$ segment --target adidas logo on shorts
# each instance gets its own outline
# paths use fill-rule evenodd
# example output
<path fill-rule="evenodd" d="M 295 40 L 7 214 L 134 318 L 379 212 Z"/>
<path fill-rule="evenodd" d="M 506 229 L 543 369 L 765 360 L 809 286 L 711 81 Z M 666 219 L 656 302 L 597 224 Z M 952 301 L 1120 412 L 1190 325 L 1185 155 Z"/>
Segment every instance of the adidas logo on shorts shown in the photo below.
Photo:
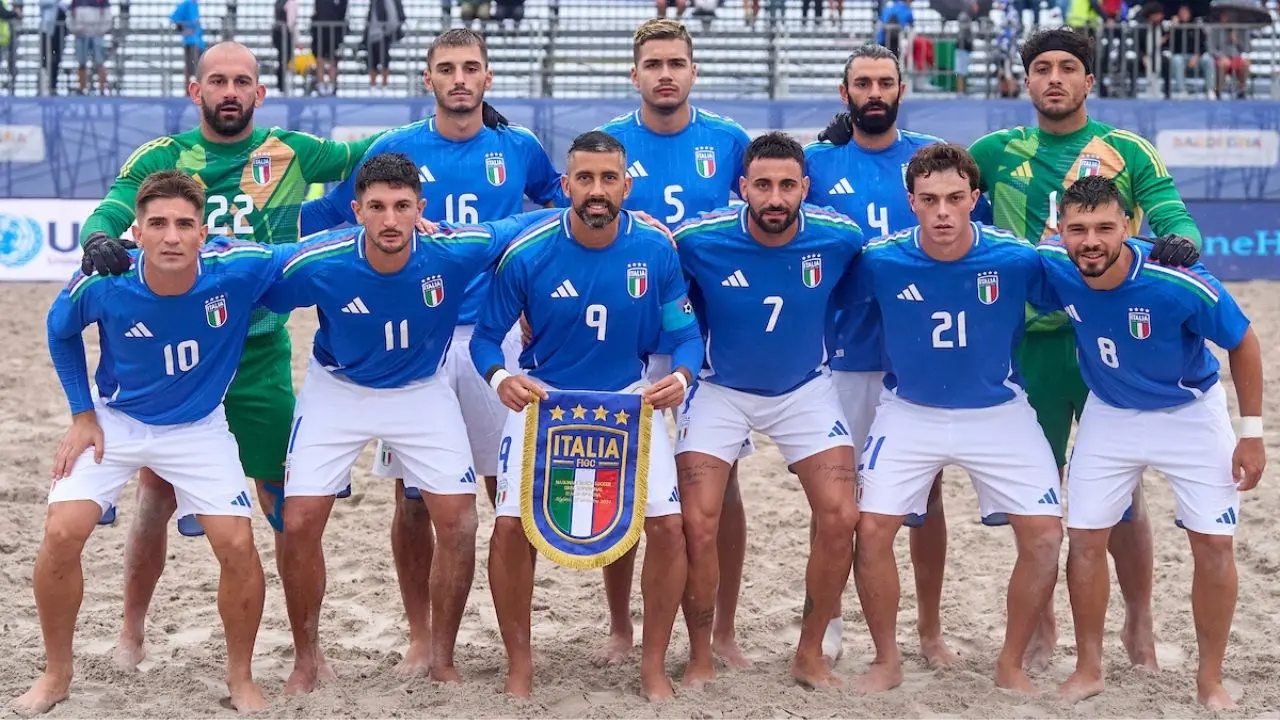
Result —
<path fill-rule="evenodd" d="M 1037 504 L 1056 505 L 1060 505 L 1060 501 L 1056 489 L 1050 488 L 1042 497 Z"/>
<path fill-rule="evenodd" d="M 1216 524 L 1232 525 L 1236 525 L 1238 519 L 1234 508 L 1228 508 L 1220 517 L 1215 520 Z"/>
<path fill-rule="evenodd" d="M 238 496 L 231 501 L 231 506 L 250 508 L 251 504 L 248 494 L 244 491 L 241 491 Z"/>
<path fill-rule="evenodd" d="M 834 424 L 828 435 L 829 438 L 844 436 L 845 437 L 849 437 L 850 435 L 842 422 L 837 420 Z"/>

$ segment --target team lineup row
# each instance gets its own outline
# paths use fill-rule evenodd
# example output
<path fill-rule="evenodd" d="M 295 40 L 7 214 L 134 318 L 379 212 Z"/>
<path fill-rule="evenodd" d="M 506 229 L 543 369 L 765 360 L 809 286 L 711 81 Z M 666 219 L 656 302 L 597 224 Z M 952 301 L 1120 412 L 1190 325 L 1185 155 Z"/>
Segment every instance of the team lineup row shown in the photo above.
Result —
<path fill-rule="evenodd" d="M 665 171 L 669 175 L 673 168 L 662 168 L 662 154 L 644 155 L 649 150 L 642 139 L 649 130 L 645 112 L 651 112 L 655 103 L 683 113 L 688 128 L 715 136 L 735 134 L 725 129 L 731 124 L 687 106 L 688 86 L 670 78 L 692 73 L 691 44 L 685 35 L 642 39 L 637 33 L 637 75 L 645 69 L 656 71 L 649 95 L 641 88 L 646 104 L 635 115 L 620 119 L 607 136 L 622 135 L 626 151 L 610 147 L 604 137 L 584 138 L 580 151 L 570 154 L 569 172 L 560 186 L 549 186 L 547 200 L 559 192 L 570 200 L 574 210 L 563 214 L 549 211 L 547 215 L 523 219 L 534 224 L 500 261 L 499 279 L 485 303 L 475 303 L 481 307 L 476 342 L 460 344 L 464 351 L 470 346 L 472 358 L 464 358 L 451 381 L 455 392 L 450 393 L 438 387 L 430 398 L 426 396 L 407 401 L 416 408 L 422 402 L 433 402 L 433 407 L 457 407 L 464 393 L 457 385 L 463 375 L 479 376 L 470 365 L 472 360 L 498 388 L 498 394 L 510 408 L 522 407 L 532 384 L 518 370 L 511 356 L 518 351 L 519 341 L 512 337 L 503 338 L 521 312 L 535 325 L 533 344 L 524 351 L 534 363 L 520 363 L 547 387 L 580 387 L 587 378 L 600 389 L 621 390 L 639 379 L 643 356 L 661 350 L 673 356 L 677 374 L 658 373 L 659 381 L 645 391 L 655 407 L 678 406 L 692 377 L 691 370 L 706 366 L 697 390 L 681 415 L 676 450 L 680 459 L 665 471 L 672 494 L 650 493 L 650 521 L 646 522 L 652 559 L 685 557 L 684 546 L 687 543 L 689 582 L 671 583 L 671 577 L 652 577 L 646 572 L 644 580 L 646 627 L 645 657 L 642 666 L 645 693 L 653 698 L 671 694 L 665 671 L 665 649 L 682 591 L 693 652 L 686 681 L 697 683 L 711 676 L 712 622 L 721 622 L 716 608 L 715 568 L 720 564 L 715 556 L 715 522 L 723 506 L 731 463 L 739 456 L 748 429 L 759 429 L 771 434 L 789 460 L 801 460 L 794 465 L 813 502 L 816 529 L 812 567 L 837 568 L 851 555 L 852 545 L 847 541 L 858 523 L 860 553 L 867 551 L 869 572 L 886 570 L 883 561 L 884 538 L 888 537 L 891 558 L 891 532 L 901 525 L 901 516 L 922 517 L 934 472 L 933 465 L 949 462 L 954 456 L 932 457 L 898 441 L 910 434 L 893 431 L 894 423 L 917 427 L 920 422 L 948 425 L 942 415 L 931 420 L 903 415 L 902 407 L 938 407 L 928 404 L 938 393 L 928 387 L 903 380 L 913 376 L 910 361 L 895 366 L 886 383 L 893 392 L 885 397 L 903 401 L 900 405 L 885 403 L 869 433 L 858 427 L 860 418 L 871 424 L 869 411 L 850 412 L 850 395 L 862 395 L 855 407 L 875 407 L 878 388 L 885 384 L 874 370 L 841 371 L 840 362 L 865 362 L 866 353 L 845 352 L 839 341 L 835 346 L 829 369 L 823 369 L 822 341 L 826 333 L 826 301 L 843 271 L 858 253 L 860 240 L 854 241 L 855 225 L 845 218 L 814 206 L 800 206 L 806 194 L 812 198 L 815 187 L 808 178 L 818 175 L 814 172 L 820 150 L 827 158 L 835 158 L 835 144 L 816 146 L 807 158 L 797 148 L 786 146 L 783 138 L 772 136 L 761 141 L 761 148 L 773 148 L 758 156 L 755 164 L 764 177 L 758 179 L 755 204 L 750 199 L 753 176 L 749 173 L 740 186 L 731 188 L 744 171 L 741 161 L 744 139 L 734 152 L 696 146 L 687 151 L 697 178 L 723 184 L 724 190 L 710 190 L 711 182 L 700 182 L 692 177 L 684 183 L 690 188 L 707 188 L 706 195 L 717 195 L 717 202 L 688 205 L 690 214 L 724 205 L 730 188 L 747 200 L 747 208 L 705 215 L 680 230 L 679 257 L 633 257 L 621 267 L 558 278 L 541 263 L 568 263 L 567 269 L 586 271 L 591 260 L 601 256 L 583 252 L 580 258 L 569 260 L 589 244 L 600 240 L 612 248 L 633 246 L 654 253 L 672 254 L 662 238 L 636 223 L 630 214 L 619 214 L 619 208 L 634 206 L 639 189 L 655 194 L 669 207 L 649 205 L 652 214 L 673 223 L 672 200 L 679 202 L 682 216 L 688 196 L 670 192 L 671 185 L 654 182 Z M 360 364 L 343 362 L 339 366 L 358 375 L 328 387 L 331 392 L 324 400 L 310 400 L 324 391 L 326 381 L 335 381 L 334 375 L 320 367 L 310 370 L 293 429 L 304 447 L 319 443 L 321 438 L 362 445 L 370 436 L 390 441 L 396 460 L 404 465 L 406 485 L 419 489 L 436 527 L 441 547 L 435 561 L 439 566 L 460 560 L 467 582 L 439 588 L 433 582 L 430 614 L 436 619 L 436 632 L 429 635 L 431 671 L 438 679 L 452 679 L 452 647 L 472 571 L 457 539 L 460 531 L 464 536 L 468 518 L 474 518 L 474 501 L 469 500 L 468 489 L 474 493 L 474 474 L 469 465 L 450 477 L 458 469 L 458 449 L 467 447 L 461 437 L 405 438 L 395 434 L 392 417 L 414 417 L 393 412 L 395 395 L 409 396 L 396 386 L 426 367 L 429 371 L 441 362 L 448 364 L 455 359 L 442 356 L 450 335 L 439 332 L 428 342 L 420 324 L 408 318 L 380 317 L 388 310 L 384 303 L 375 310 L 369 300 L 388 288 L 373 282 L 367 293 L 354 291 L 355 277 L 334 278 L 335 271 L 324 269 L 342 263 L 349 270 L 353 261 L 365 260 L 370 268 L 378 268 L 382 255 L 401 257 L 402 265 L 420 256 L 420 247 L 450 248 L 457 265 L 452 270 L 465 275 L 495 258 L 503 242 L 495 242 L 496 237 L 509 237 L 516 232 L 511 226 L 491 225 L 488 230 L 448 229 L 435 240 L 414 237 L 408 226 L 363 235 L 339 232 L 292 257 L 292 264 L 282 255 L 270 254 L 279 259 L 283 275 L 270 291 L 258 288 L 270 296 L 274 292 L 287 298 L 275 300 L 277 310 L 292 307 L 289 303 L 317 304 L 314 295 L 308 299 L 305 287 L 321 288 L 324 293 L 347 295 L 331 309 L 333 319 L 365 323 L 354 344 L 342 347 L 344 342 L 353 342 L 336 331 L 328 338 L 324 329 L 317 338 L 315 357 L 322 364 L 331 359 L 348 358 L 356 346 L 400 356 L 392 362 L 393 368 L 352 370 Z M 1045 243 L 1039 250 L 1044 259 L 1037 258 L 1034 250 L 1027 254 L 1028 243 L 1017 241 L 1015 237 L 967 222 L 972 207 L 964 209 L 967 202 L 977 205 L 979 172 L 969 170 L 953 149 L 951 159 L 924 173 L 925 183 L 947 178 L 954 181 L 948 192 L 914 190 L 921 203 L 934 203 L 940 221 L 930 225 L 914 199 L 902 214 L 890 209 L 890 202 L 865 208 L 870 228 L 885 230 L 878 223 L 889 223 L 892 214 L 896 227 L 910 224 L 902 221 L 919 217 L 922 227 L 911 233 L 872 243 L 856 264 L 860 269 L 884 264 L 885 271 L 869 271 L 863 282 L 849 282 L 848 290 L 856 294 L 843 296 L 842 307 L 862 309 L 847 313 L 836 324 L 852 322 L 849 317 L 873 318 L 882 313 L 889 324 L 890 313 L 906 313 L 904 328 L 914 323 L 923 329 L 907 337 L 887 335 L 883 341 L 892 356 L 894 341 L 908 343 L 908 359 L 923 349 L 966 356 L 980 346 L 995 357 L 1003 357 L 1004 373 L 998 376 L 982 364 L 964 367 L 981 380 L 972 385 L 980 389 L 968 397 L 949 398 L 941 406 L 951 412 L 1018 405 L 1018 381 L 1009 358 L 1019 333 L 1002 336 L 998 323 L 977 320 L 983 312 L 1002 312 L 1009 329 L 1021 326 L 1023 300 L 1039 300 L 1046 308 L 1054 302 L 1052 293 L 1042 292 L 1044 285 L 1032 283 L 1033 267 L 1047 266 L 1051 285 L 1054 265 L 1050 260 L 1067 252 L 1060 247 Z M 319 678 L 330 674 L 316 640 L 316 616 L 323 587 L 323 559 L 319 557 L 318 514 L 326 515 L 346 471 L 336 472 L 350 460 L 313 455 L 301 465 L 292 465 L 285 493 L 291 497 L 272 511 L 291 541 L 282 545 L 295 562 L 284 563 L 290 616 L 295 631 L 295 671 L 286 690 L 306 690 Z M 529 563 L 528 543 L 512 515 L 503 513 L 499 502 L 500 521 L 495 529 L 490 571 L 510 580 L 501 599 L 495 582 L 495 602 L 510 656 L 507 690 L 527 695 L 531 679 L 530 655 L 528 654 L 528 595 L 532 587 L 532 565 Z M 1084 251 L 1088 257 L 1108 257 L 1107 267 L 1137 268 L 1134 281 L 1160 277 L 1166 272 L 1169 285 L 1189 285 L 1203 289 L 1205 309 L 1183 302 L 1175 305 L 1186 310 L 1185 321 L 1196 324 L 1197 335 L 1206 336 L 1225 346 L 1238 349 L 1246 365 L 1251 347 L 1257 347 L 1243 320 L 1215 282 L 1196 278 L 1197 269 L 1190 273 L 1160 269 L 1160 266 L 1144 261 L 1147 247 L 1136 241 L 1100 249 L 1094 245 Z M 1060 541 L 1061 529 L 1055 529 L 1058 541 L 1049 542 L 1055 533 L 1046 531 L 1048 519 L 1057 514 L 1057 487 L 1048 478 L 1033 488 L 1009 484 L 998 473 L 983 475 L 982 458 L 968 458 L 985 512 L 1006 513 L 1020 536 L 1028 535 L 1039 539 L 1036 558 L 1048 557 L 1047 545 L 1053 544 L 1052 566 L 1028 560 L 1015 569 L 1014 587 L 1027 587 L 1019 582 L 1019 571 L 1024 572 L 1023 579 L 1042 578 L 1050 571 L 1056 579 L 1057 542 Z M 889 137 L 896 152 L 907 151 L 907 158 L 924 142 L 893 129 L 897 93 L 900 93 L 895 61 L 872 52 L 861 60 L 853 58 L 841 90 L 854 112 L 853 133 L 856 136 L 865 124 L 880 132 L 870 134 Z M 831 628 L 828 619 L 838 616 L 839 595 L 848 573 L 848 563 L 843 574 L 824 572 L 809 588 L 800 647 L 795 666 L 796 678 L 809 684 L 825 684 L 832 677 L 821 646 L 824 632 Z M 388 218 L 409 210 L 399 206 L 408 202 L 415 218 L 422 210 L 417 198 L 440 199 L 429 191 L 442 167 L 474 167 L 464 163 L 437 163 L 444 154 L 428 153 L 435 173 L 416 155 L 418 148 L 402 148 L 413 160 L 399 169 L 397 179 L 371 185 L 378 190 L 394 190 L 408 182 L 407 168 L 412 168 L 416 185 L 407 198 L 374 202 L 374 195 L 367 192 L 350 206 L 358 221 L 369 227 L 378 220 L 363 221 L 365 212 L 370 218 Z M 227 504 L 215 509 L 199 501 L 191 487 L 196 478 L 184 477 L 182 468 L 165 464 L 174 458 L 156 454 L 154 447 L 134 455 L 113 457 L 111 461 L 158 470 L 178 491 L 179 511 L 199 513 L 219 557 L 238 548 L 226 546 L 226 538 L 236 534 L 216 517 L 210 518 L 214 509 L 225 513 Z M 900 677 L 891 625 L 885 634 L 888 600 L 896 613 L 896 598 L 888 594 L 859 592 L 863 603 L 880 603 L 876 611 L 866 611 L 877 641 L 878 662 L 858 681 L 859 686 L 870 691 L 892 686 Z M 997 669 L 997 682 L 1010 687 L 1030 687 L 1021 671 L 1022 650 L 1044 605 L 1037 595 L 1017 604 L 1021 611 L 1010 617 L 1010 636 Z M 247 674 L 253 636 L 232 631 L 232 624 L 244 632 L 250 623 L 256 632 L 257 617 L 228 619 L 229 681 L 234 699 L 243 710 L 259 706 L 261 697 Z M 46 628 L 46 647 L 59 646 L 65 637 L 65 652 L 49 652 L 50 670 L 19 703 L 40 710 L 65 696 L 70 679 L 70 630 L 68 629 L 52 645 Z M 476 68 L 482 84 L 487 73 L 481 44 L 475 59 L 454 59 L 455 91 L 440 92 L 436 86 L 442 117 L 453 101 L 471 106 L 466 110 L 478 129 L 483 88 L 467 89 Z M 222 370 L 235 369 L 236 360 L 211 361 L 209 351 L 198 339 L 188 338 L 160 345 L 167 377 L 179 378 L 198 369 L 218 364 Z M 1168 388 L 1168 377 L 1159 376 L 1159 385 L 1142 385 L 1133 376 L 1118 374 L 1119 381 L 1100 371 L 1092 383 L 1102 382 L 1096 392 L 1110 403 L 1110 398 L 1121 398 L 1114 407 L 1125 407 L 1126 388 L 1137 386 L 1146 391 L 1159 385 L 1164 394 L 1155 395 L 1172 404 L 1200 407 L 1194 392 Z M 446 281 L 445 275 L 432 271 L 414 279 L 412 304 L 422 297 L 421 308 L 438 309 L 440 312 L 466 312 L 456 304 L 464 294 L 454 289 L 463 285 Z M 967 268 L 972 277 L 950 278 L 940 286 L 929 286 L 928 276 L 934 268 L 934 252 L 941 247 L 983 250 L 960 259 L 977 261 L 990 251 L 982 269 Z M 206 108 L 201 130 L 216 125 L 221 113 L 241 118 L 247 114 L 240 100 L 224 110 L 216 93 L 235 94 L 240 78 L 232 72 L 218 88 L 219 73 L 204 72 L 205 90 L 216 87 L 198 99 Z M 157 391 L 157 384 L 137 383 L 136 373 L 116 372 L 130 381 L 122 383 L 99 367 L 98 390 L 111 397 L 113 388 L 121 388 L 112 401 L 137 403 L 132 409 L 138 411 L 152 399 L 169 394 Z M 234 268 L 247 263 L 271 264 L 262 249 L 214 243 L 189 269 Z M 1146 340 L 1153 336 L 1154 328 L 1178 327 L 1176 315 L 1166 319 L 1161 317 L 1163 294 L 1127 310 L 1131 339 Z M 1101 207 L 1121 213 L 1108 226 L 1104 221 L 1097 226 L 1122 239 L 1128 236 L 1124 207 L 1142 204 L 1093 188 L 1093 196 L 1088 182 L 1079 190 L 1086 195 L 1077 207 L 1093 212 Z M 1202 508 L 1222 505 L 1228 488 L 1219 482 L 1219 496 L 1189 499 L 1179 518 L 1194 535 L 1206 536 L 1205 543 L 1216 543 L 1216 551 L 1224 551 L 1214 535 L 1226 527 L 1210 527 Z M 230 296 L 220 294 L 200 299 L 201 323 L 216 329 L 243 322 L 247 330 L 249 307 L 235 307 Z M 1145 353 L 1155 342 L 1130 348 L 1115 327 L 1094 340 L 1103 367 L 1120 368 L 1120 358 L 1139 358 L 1133 362 L 1146 368 Z M 498 468 L 504 457 L 520 458 L 523 454 L 473 452 L 477 470 L 486 475 L 498 475 L 499 499 L 515 495 L 504 491 L 520 477 L 518 469 Z M 745 247 L 758 252 L 769 241 L 782 241 L 778 251 L 801 252 L 806 242 L 814 244 L 788 264 L 735 255 L 733 240 L 754 236 L 758 242 Z M 486 153 L 482 178 L 490 190 L 473 194 L 477 198 L 498 196 L 498 188 L 525 165 L 533 165 L 522 160 L 491 164 Z M 891 158 L 888 166 L 866 171 L 852 166 L 847 156 L 832 163 L 838 171 L 841 163 L 846 167 L 840 181 L 832 184 L 832 191 L 869 180 L 888 171 L 898 180 L 899 165 Z M 859 488 L 864 511 L 860 524 L 850 491 L 854 473 L 852 446 L 848 438 L 870 436 Z M 1200 375 L 1185 380 L 1204 396 L 1206 407 L 1216 409 L 1222 391 L 1216 387 L 1216 366 L 1209 368 L 1210 356 L 1200 366 Z M 1211 704 L 1222 702 L 1220 654 L 1217 656 L 1217 687 L 1213 681 L 1214 657 L 1202 657 L 1200 700 Z M 155 323 L 164 321 L 132 319 L 122 329 L 121 337 L 155 342 L 161 338 L 176 338 L 171 332 L 156 332 Z M 1122 165 L 1128 159 L 1118 152 L 1115 157 L 1080 156 L 1071 167 L 1082 175 L 1101 168 L 1102 175 L 1118 169 L 1110 166 L 1119 159 L 1121 172 L 1133 172 Z M 444 137 L 444 127 L 437 127 L 438 118 L 379 138 L 375 145 L 395 139 Z M 177 262 L 181 251 L 166 260 L 163 253 L 147 255 L 147 272 L 136 262 L 134 288 L 141 284 L 153 289 L 161 262 Z M 560 352 L 568 330 L 588 333 L 581 341 L 605 355 L 587 363 L 582 353 Z M 203 195 L 194 222 L 168 219 L 170 234 L 197 229 L 202 214 L 213 227 L 216 208 L 210 208 Z M 386 403 L 386 417 L 371 418 L 352 409 L 368 398 L 358 388 L 376 390 L 380 401 Z M 1250 429 L 1242 448 L 1249 451 L 1246 466 L 1256 484 L 1256 474 L 1261 474 L 1261 444 Z M 1074 62 L 1087 69 L 1086 62 L 1068 48 L 1044 51 L 1040 56 L 1055 58 L 1054 73 L 1071 74 L 1062 68 Z M 105 293 L 114 308 L 117 296 L 126 298 L 128 292 L 93 290 L 97 278 L 86 278 L 70 291 L 90 297 L 92 293 Z M 1241 401 L 1242 413 L 1252 418 L 1260 410 L 1261 383 L 1246 391 L 1239 382 L 1248 372 L 1235 373 L 1240 392 L 1257 392 L 1259 405 Z M 1019 474 L 1020 483 L 1049 467 L 1044 458 L 1021 458 L 1028 470 Z M 179 444 L 214 448 L 213 454 L 230 457 L 225 446 L 198 438 L 171 440 Z M 466 211 L 476 212 L 475 205 L 446 204 L 444 217 L 470 221 Z M 988 422 L 1005 425 L 1029 426 L 1032 416 L 1022 403 L 1023 417 L 994 417 Z M 240 487 L 231 503 L 238 514 L 248 515 L 249 497 Z M 716 327 L 705 349 L 689 309 L 690 303 L 703 328 Z M 73 445 L 60 452 L 60 472 L 66 472 L 77 457 Z M 897 187 L 902 199 L 893 202 L 907 204 L 911 187 L 905 167 Z M 1234 527 L 1234 489 L 1230 505 L 1213 524 Z M 121 418 L 104 409 L 97 414 L 104 434 Z M 1092 318 L 1095 310 L 1082 311 L 1086 303 L 1066 303 L 1069 316 L 1078 323 L 1077 314 Z M 874 329 L 844 334 L 858 342 L 878 343 Z M 272 163 L 281 156 L 268 154 L 266 164 L 254 162 L 254 181 L 264 172 L 271 174 Z M 692 303 L 685 302 L 678 291 L 685 275 L 692 281 Z M 1075 683 L 1073 691 L 1100 689 L 1100 657 L 1094 683 Z M 447 47 L 436 60 L 464 51 L 474 52 L 478 48 L 463 42 L 461 47 Z M 1095 508 L 1094 513 L 1103 520 L 1110 518 L 1116 498 L 1108 497 L 1105 507 Z M 480 136 L 491 141 L 493 136 L 525 137 L 519 129 L 505 132 L 482 131 Z M 766 353 L 759 349 L 737 352 L 743 342 L 749 348 L 767 347 L 769 342 L 780 342 L 781 351 Z M 321 408 L 349 408 L 345 415 L 329 409 L 316 424 L 316 408 L 307 413 L 311 403 Z M 1184 450 L 1188 445 L 1205 448 L 1210 438 L 1201 436 L 1182 440 Z M 1182 367 L 1158 358 L 1150 363 L 1153 368 L 1180 371 Z M 279 222 L 251 222 L 251 234 L 264 227 L 285 227 Z M 870 95 L 858 114 L 853 92 L 860 91 Z M 891 73 L 888 82 L 875 76 L 877 66 L 888 64 Z M 579 185 L 574 169 L 583 163 L 592 166 Z M 429 352 L 405 352 L 415 341 L 425 342 Z M 211 166 L 200 173 L 202 182 L 212 191 Z M 73 476 L 54 485 L 74 494 Z M 757 326 L 725 319 L 760 316 Z M 175 423 L 162 412 L 152 422 L 168 427 Z M 283 187 L 290 174 L 287 168 L 278 170 L 277 182 Z M 785 358 L 796 356 L 795 367 L 775 368 Z M 476 448 L 476 440 L 471 436 L 474 423 L 465 421 L 469 444 Z M 51 504 L 48 532 L 52 533 L 54 514 L 62 503 Z M 137 234 L 141 238 L 148 222 L 140 212 Z M 242 485 L 243 471 L 222 468 Z M 828 388 L 834 384 L 844 403 L 836 404 Z M 1221 468 L 1195 468 L 1205 474 L 1221 475 Z M 247 167 L 244 149 L 238 149 L 239 168 Z M 359 427 L 332 425 L 337 418 L 360 425 Z M 414 645 L 414 614 L 410 613 L 411 653 Z M 478 211 L 495 220 L 510 213 L 490 214 L 489 208 Z M 989 448 L 990 453 L 1009 455 L 1008 447 Z M 1063 196 L 1051 213 L 1066 212 Z M 1159 180 L 1161 167 L 1156 158 L 1150 166 Z M 244 458 L 247 443 L 239 436 L 239 455 Z M 715 168 L 718 160 L 733 168 L 729 173 Z M 888 91 L 896 91 L 891 104 L 880 99 Z M 650 481 L 664 476 L 664 468 L 655 468 Z M 291 568 L 302 564 L 308 567 L 289 578 Z M 83 511 L 83 521 L 102 509 L 93 503 L 94 512 Z M 462 304 L 477 298 L 469 287 Z M 129 361 L 116 356 L 117 369 L 123 369 Z M 1116 468 L 1093 469 L 1094 475 L 1117 471 Z M 72 392 L 73 406 L 87 397 Z M 462 432 L 462 418 L 457 423 L 442 423 Z M 474 561 L 474 526 L 471 528 L 471 561 Z M 592 226 L 602 218 L 613 215 L 601 228 Z M 533 185 L 514 188 L 516 198 Z M 244 590 L 252 596 L 254 583 L 245 582 Z M 117 494 L 130 475 L 125 474 L 116 487 Z M 1193 417 L 1192 425 L 1203 424 L 1203 415 Z M 1128 501 L 1127 492 L 1118 512 L 1123 514 Z M 1225 462 L 1216 457 L 1217 466 L 1231 462 L 1229 450 Z M 544 330 L 541 348 L 537 342 L 539 328 Z M 113 454 L 120 445 L 106 440 Z M 232 394 L 227 397 L 228 416 L 231 414 Z M 1085 504 L 1073 495 L 1073 508 Z M 506 418 L 506 424 L 516 421 L 517 412 Z M 997 223 L 1002 215 L 999 206 L 994 207 Z M 493 465 L 493 472 L 485 472 L 482 463 Z M 1151 305 L 1161 322 L 1153 323 Z M 878 183 L 892 192 L 894 183 Z M 637 313 L 637 306 L 648 307 L 648 313 Z M 637 137 L 634 143 L 624 136 L 632 132 Z M 41 584 L 37 582 L 37 600 L 41 601 Z M 365 424 L 385 421 L 377 429 Z M 906 282 L 891 283 L 887 278 L 896 277 Z M 500 431 L 501 436 L 515 438 L 513 433 Z M 725 646 L 716 638 L 717 653 Z M 779 412 L 779 403 L 793 410 Z M 1217 523 L 1223 516 L 1231 519 L 1230 523 Z M 224 587 L 235 585 L 224 576 Z M 141 185 L 141 177 L 134 182 L 134 191 Z M 1220 446 L 1223 435 L 1212 437 Z M 441 66 L 428 57 L 433 69 Z M 86 253 L 90 259 L 95 255 L 87 246 Z M 301 208 L 306 229 L 306 207 Z M 1073 267 L 1067 277 L 1078 277 Z M 998 339 L 992 347 L 990 332 Z M 1100 647 L 1100 626 L 1095 637 Z M 449 187 L 464 188 L 462 181 Z M 196 283 L 211 273 L 198 275 Z M 858 143 L 843 146 L 856 150 Z M 787 171 L 771 172 L 784 165 Z M 236 170 L 236 179 L 247 176 Z M 880 515 L 893 521 L 879 522 Z M 359 174 L 351 182 L 359 186 Z M 1039 237 L 1040 233 L 1016 233 Z M 1123 373 L 1132 372 L 1127 362 Z M 630 646 L 629 627 L 625 645 Z M 371 150 L 368 156 L 383 157 Z M 237 293 L 248 292 L 243 284 Z M 251 476 L 260 477 L 245 465 Z M 840 441 L 840 428 L 847 430 Z M 252 279 L 237 278 L 252 285 Z M 608 302 L 590 302 L 591 297 Z M 430 443 L 426 448 L 413 443 Z M 632 377 L 620 385 L 620 378 Z M 1230 544 L 1224 549 L 1230 558 Z M 590 372 L 605 374 L 594 378 Z M 556 369 L 557 362 L 568 364 Z M 895 578 L 896 568 L 889 560 Z M 85 438 L 82 428 L 78 440 Z"/>

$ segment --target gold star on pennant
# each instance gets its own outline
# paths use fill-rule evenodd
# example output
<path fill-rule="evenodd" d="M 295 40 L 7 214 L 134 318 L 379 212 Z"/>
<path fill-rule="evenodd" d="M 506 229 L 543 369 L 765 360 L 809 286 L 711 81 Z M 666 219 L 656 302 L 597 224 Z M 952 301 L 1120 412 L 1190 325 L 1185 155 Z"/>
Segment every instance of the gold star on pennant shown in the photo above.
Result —
<path fill-rule="evenodd" d="M 579 405 L 571 409 L 573 414 L 573 419 L 585 419 L 585 414 L 588 411 L 579 404 Z"/>
<path fill-rule="evenodd" d="M 559 421 L 564 419 L 565 410 L 558 406 L 551 408 L 550 413 L 551 419 Z"/>
<path fill-rule="evenodd" d="M 593 411 L 594 415 L 594 420 L 602 421 L 607 419 L 609 413 L 602 404 Z"/>
<path fill-rule="evenodd" d="M 615 420 L 617 424 L 625 426 L 628 421 L 629 415 L 623 410 L 619 410 L 614 416 Z"/>

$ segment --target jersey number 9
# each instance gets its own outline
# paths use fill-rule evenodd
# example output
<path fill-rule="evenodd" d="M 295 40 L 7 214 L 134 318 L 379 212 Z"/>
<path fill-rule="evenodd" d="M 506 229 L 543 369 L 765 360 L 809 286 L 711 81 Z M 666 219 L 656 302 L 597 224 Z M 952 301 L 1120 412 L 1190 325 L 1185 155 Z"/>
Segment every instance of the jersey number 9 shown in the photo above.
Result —
<path fill-rule="evenodd" d="M 194 340 L 187 340 L 178 343 L 175 351 L 175 346 L 171 344 L 164 345 L 163 350 L 166 375 L 172 376 L 180 372 L 184 373 L 193 369 L 199 362 L 199 351 L 198 342 Z"/>
<path fill-rule="evenodd" d="M 585 322 L 587 326 L 596 329 L 596 341 L 604 342 L 606 337 L 607 315 L 607 309 L 604 305 L 596 304 L 592 304 L 587 307 L 585 315 Z"/>

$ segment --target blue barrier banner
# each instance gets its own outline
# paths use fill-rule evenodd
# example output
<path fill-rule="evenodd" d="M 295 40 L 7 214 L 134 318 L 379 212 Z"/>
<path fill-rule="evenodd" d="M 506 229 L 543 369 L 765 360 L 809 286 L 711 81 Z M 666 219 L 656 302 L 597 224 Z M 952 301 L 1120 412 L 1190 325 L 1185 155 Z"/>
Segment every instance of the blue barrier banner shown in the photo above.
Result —
<path fill-rule="evenodd" d="M 1189 212 L 1196 221 L 1203 234 L 1202 261 L 1215 276 L 1224 281 L 1237 281 L 1261 279 L 1280 280 L 1280 203 L 1216 202 L 1187 202 Z"/>
<path fill-rule="evenodd" d="M 0 191 L 3 197 L 101 199 L 124 160 L 136 147 L 158 136 L 184 131 L 198 123 L 198 108 L 187 99 L 71 98 L 0 98 Z M 1096 119 L 1145 136 L 1158 148 L 1186 200 L 1280 201 L 1280 177 L 1276 173 L 1280 152 L 1280 101 L 1197 102 L 1090 99 L 1088 108 Z M 257 125 L 285 127 L 327 137 L 345 138 L 420 120 L 435 110 L 430 95 L 405 99 L 270 99 L 254 113 Z M 990 131 L 1035 123 L 1035 112 L 1028 100 L 919 100 L 908 97 L 901 110 L 900 126 L 967 145 Z M 617 100 L 492 99 L 493 103 L 513 122 L 531 128 L 541 139 L 555 162 L 560 163 L 573 137 L 634 109 L 637 103 Z M 803 141 L 811 140 L 841 108 L 833 83 L 832 101 L 711 101 L 701 107 L 733 118 L 753 133 L 784 128 Z"/>

